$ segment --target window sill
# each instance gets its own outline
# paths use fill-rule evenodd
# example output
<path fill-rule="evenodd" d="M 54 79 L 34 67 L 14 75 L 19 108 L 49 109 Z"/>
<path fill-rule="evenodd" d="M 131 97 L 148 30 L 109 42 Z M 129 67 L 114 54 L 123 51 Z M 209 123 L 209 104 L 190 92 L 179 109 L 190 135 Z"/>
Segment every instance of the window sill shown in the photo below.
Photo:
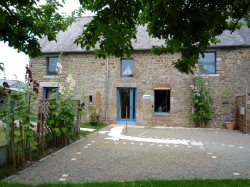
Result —
<path fill-rule="evenodd" d="M 125 77 L 121 76 L 121 78 L 132 79 L 135 77 Z"/>
<path fill-rule="evenodd" d="M 210 77 L 220 77 L 220 74 L 203 74 L 200 76 L 207 77 L 205 76 Z"/>
<path fill-rule="evenodd" d="M 58 78 L 58 75 L 45 75 L 47 76 L 43 76 L 43 78 Z"/>
<path fill-rule="evenodd" d="M 170 112 L 154 112 L 154 115 L 170 115 Z"/>

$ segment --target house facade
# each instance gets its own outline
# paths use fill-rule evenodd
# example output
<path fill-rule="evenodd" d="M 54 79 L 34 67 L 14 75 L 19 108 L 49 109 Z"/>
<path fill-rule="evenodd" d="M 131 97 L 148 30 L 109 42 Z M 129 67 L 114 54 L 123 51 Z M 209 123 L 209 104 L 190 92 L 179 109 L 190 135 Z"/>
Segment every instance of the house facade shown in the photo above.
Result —
<path fill-rule="evenodd" d="M 93 51 L 87 52 L 72 43 L 81 32 L 80 28 L 92 18 L 89 17 L 80 19 L 75 23 L 65 32 L 58 33 L 57 42 L 49 42 L 45 37 L 40 41 L 42 49 L 43 55 L 37 58 L 31 59 L 31 63 L 35 79 L 40 82 L 39 98 L 49 98 L 52 93 L 58 86 L 58 77 L 56 71 L 56 65 L 60 57 L 60 61 L 63 67 L 61 80 L 65 80 L 68 75 L 72 74 L 73 78 L 76 82 L 75 93 L 75 99 L 80 99 L 84 96 L 86 105 L 96 105 L 96 94 L 100 93 L 100 119 L 110 124 L 123 124 L 127 123 L 133 125 L 160 126 L 174 126 L 189 127 L 194 126 L 190 119 L 190 114 L 192 110 L 191 103 L 191 86 L 193 75 L 183 74 L 179 72 L 172 66 L 172 62 L 180 58 L 179 54 L 169 55 L 154 56 L 150 54 L 150 48 L 154 45 L 161 45 L 162 41 L 150 38 L 147 34 L 145 28 L 140 26 L 138 28 L 137 40 L 133 41 L 133 45 L 135 50 L 130 59 L 121 59 L 113 57 L 109 57 L 106 59 L 100 59 L 96 58 Z M 200 57 L 200 64 L 206 77 L 214 102 L 215 109 L 211 123 L 211 127 L 221 127 L 228 116 L 234 119 L 234 104 L 224 105 L 223 91 L 226 86 L 230 86 L 235 96 L 245 94 L 250 85 L 248 79 L 250 75 L 250 33 L 244 26 L 241 30 L 233 33 L 227 32 L 223 33 L 219 38 L 222 42 L 208 48 L 204 58 Z M 230 107 L 231 111 L 227 109 Z"/>

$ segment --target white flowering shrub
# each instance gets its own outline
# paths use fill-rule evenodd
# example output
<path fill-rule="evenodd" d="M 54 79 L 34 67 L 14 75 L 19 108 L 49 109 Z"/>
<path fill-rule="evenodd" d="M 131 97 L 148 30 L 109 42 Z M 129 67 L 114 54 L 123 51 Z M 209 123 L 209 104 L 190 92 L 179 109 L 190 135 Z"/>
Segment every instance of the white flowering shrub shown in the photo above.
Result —
<path fill-rule="evenodd" d="M 59 146 L 63 146 L 68 144 L 75 136 L 74 127 L 74 121 L 76 113 L 75 110 L 75 103 L 72 99 L 74 95 L 75 85 L 75 81 L 73 78 L 71 74 L 69 74 L 65 81 L 61 80 L 63 69 L 63 68 L 60 62 L 58 64 L 57 62 L 58 82 L 58 96 L 54 98 L 56 99 L 50 103 L 48 117 L 46 120 L 47 125 L 51 126 L 52 131 L 51 132 L 47 134 L 47 141 L 51 143 Z"/>
<path fill-rule="evenodd" d="M 192 83 L 191 87 L 190 85 L 192 91 L 191 94 L 191 102 L 193 110 L 192 109 L 191 118 L 192 122 L 194 122 L 197 126 L 202 127 L 203 127 L 209 123 L 209 122 L 212 118 L 214 108 L 213 107 L 213 101 L 211 95 L 209 91 L 208 85 L 204 78 L 199 75 L 197 75 L 193 78 Z"/>

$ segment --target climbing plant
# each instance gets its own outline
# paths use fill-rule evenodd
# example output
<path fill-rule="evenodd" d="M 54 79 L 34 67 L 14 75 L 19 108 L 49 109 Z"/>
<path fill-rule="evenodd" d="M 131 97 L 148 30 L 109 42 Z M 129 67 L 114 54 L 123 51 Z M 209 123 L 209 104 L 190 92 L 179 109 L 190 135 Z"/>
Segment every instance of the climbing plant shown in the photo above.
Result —
<path fill-rule="evenodd" d="M 214 108 L 213 107 L 213 101 L 208 87 L 208 83 L 204 80 L 206 79 L 200 75 L 196 74 L 192 81 L 191 90 L 192 90 L 191 95 L 191 102 L 193 110 L 192 111 L 191 115 L 191 119 L 197 126 L 201 127 L 205 127 L 205 125 L 207 125 L 212 118 Z"/>

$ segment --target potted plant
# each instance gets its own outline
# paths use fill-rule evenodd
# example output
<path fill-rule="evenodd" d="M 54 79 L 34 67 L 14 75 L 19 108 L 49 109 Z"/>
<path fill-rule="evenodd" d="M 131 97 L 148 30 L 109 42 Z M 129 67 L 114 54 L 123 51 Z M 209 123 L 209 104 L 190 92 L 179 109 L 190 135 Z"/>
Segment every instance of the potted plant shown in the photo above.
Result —
<path fill-rule="evenodd" d="M 236 124 L 234 120 L 232 119 L 231 114 L 231 107 L 234 101 L 234 90 L 228 85 L 230 84 L 226 84 L 223 89 L 222 93 L 222 97 L 224 101 L 223 100 L 222 104 L 227 105 L 227 115 L 230 115 L 226 117 L 225 121 L 225 125 L 226 129 L 233 130 L 235 129 Z"/>
<path fill-rule="evenodd" d="M 92 126 L 96 126 L 97 124 L 97 120 L 98 122 L 99 115 L 96 111 L 96 108 L 93 106 L 89 106 L 89 113 L 90 123 Z"/>

